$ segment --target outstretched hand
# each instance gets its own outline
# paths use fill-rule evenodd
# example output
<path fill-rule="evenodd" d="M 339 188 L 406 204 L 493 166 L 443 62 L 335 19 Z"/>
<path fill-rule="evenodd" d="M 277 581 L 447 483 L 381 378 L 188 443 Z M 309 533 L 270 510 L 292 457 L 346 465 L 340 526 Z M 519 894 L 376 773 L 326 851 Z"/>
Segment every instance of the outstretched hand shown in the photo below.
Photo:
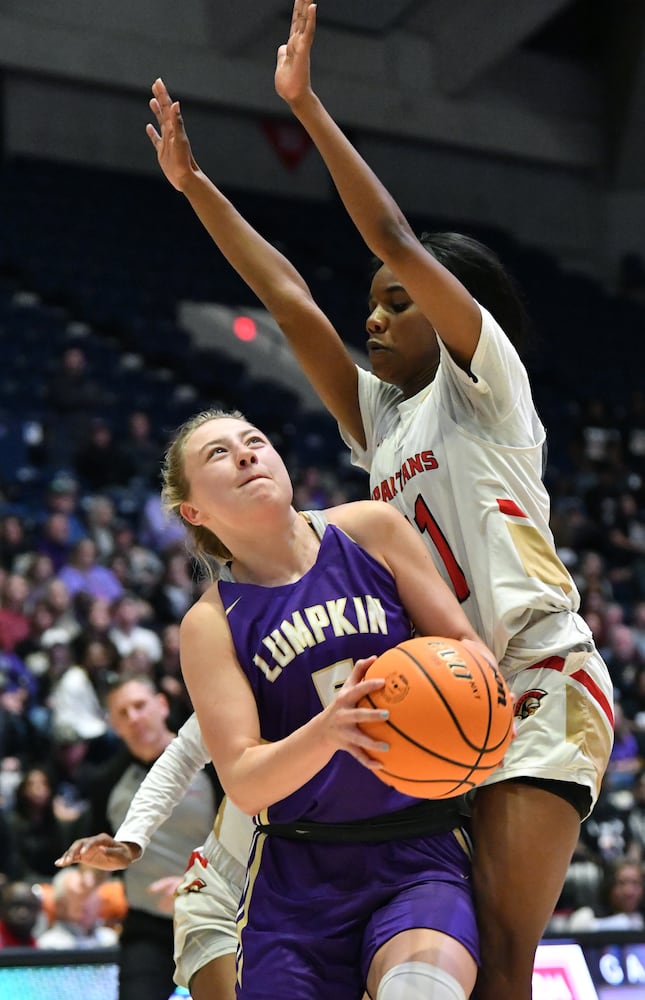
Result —
<path fill-rule="evenodd" d="M 152 86 L 153 97 L 148 104 L 157 120 L 159 131 L 151 124 L 146 125 L 146 132 L 156 151 L 160 167 L 171 184 L 179 191 L 183 191 L 186 183 L 199 169 L 194 159 L 181 115 L 179 102 L 173 102 L 163 81 L 159 77 Z"/>
<path fill-rule="evenodd" d="M 275 77 L 275 88 L 278 95 L 288 103 L 292 103 L 311 91 L 310 70 L 310 53 L 314 38 L 316 19 L 316 4 L 306 0 L 295 0 L 294 5 L 289 38 L 286 44 L 281 45 L 278 50 Z"/>
<path fill-rule="evenodd" d="M 126 868 L 141 855 L 141 850 L 138 845 L 131 843 L 118 841 L 106 833 L 102 833 L 91 837 L 78 839 L 55 861 L 55 865 L 60 868 L 79 863 L 107 871 L 112 871 Z"/>

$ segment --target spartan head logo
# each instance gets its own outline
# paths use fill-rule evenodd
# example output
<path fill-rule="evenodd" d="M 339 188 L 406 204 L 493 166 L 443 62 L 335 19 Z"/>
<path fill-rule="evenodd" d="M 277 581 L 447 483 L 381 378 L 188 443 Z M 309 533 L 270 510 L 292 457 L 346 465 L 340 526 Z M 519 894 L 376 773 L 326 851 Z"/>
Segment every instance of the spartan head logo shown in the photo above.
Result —
<path fill-rule="evenodd" d="M 197 877 L 190 882 L 182 891 L 185 893 L 195 893 L 199 892 L 206 887 L 206 883 L 202 878 Z"/>
<path fill-rule="evenodd" d="M 541 689 L 532 689 L 525 692 L 516 699 L 514 710 L 514 716 L 519 719 L 523 720 L 535 714 L 540 707 L 542 698 L 548 693 Z"/>

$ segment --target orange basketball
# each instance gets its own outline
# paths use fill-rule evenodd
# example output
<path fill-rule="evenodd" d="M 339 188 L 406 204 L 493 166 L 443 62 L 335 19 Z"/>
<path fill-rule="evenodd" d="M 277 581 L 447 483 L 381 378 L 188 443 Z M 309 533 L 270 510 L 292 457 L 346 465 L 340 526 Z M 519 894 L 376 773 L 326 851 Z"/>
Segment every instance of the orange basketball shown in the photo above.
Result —
<path fill-rule="evenodd" d="M 513 711 L 512 700 L 504 679 L 496 668 L 459 641 L 438 637 L 418 637 L 401 643 L 379 656 L 366 673 L 366 678 L 384 678 L 385 686 L 360 701 L 359 706 L 390 710 L 386 721 L 365 724 L 364 731 L 375 739 L 389 744 L 389 751 L 370 754 L 384 763 L 384 769 L 373 772 L 387 784 L 408 795 L 431 799 L 447 798 L 462 794 L 477 786 L 499 766 L 513 737 Z"/>

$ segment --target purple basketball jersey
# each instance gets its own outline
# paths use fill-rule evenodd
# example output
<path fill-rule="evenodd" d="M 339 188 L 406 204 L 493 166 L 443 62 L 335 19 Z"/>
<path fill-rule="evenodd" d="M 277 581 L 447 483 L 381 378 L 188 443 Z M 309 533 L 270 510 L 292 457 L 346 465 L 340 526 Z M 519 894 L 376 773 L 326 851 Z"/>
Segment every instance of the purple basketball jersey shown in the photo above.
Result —
<path fill-rule="evenodd" d="M 277 741 L 303 725 L 328 705 L 348 676 L 356 660 L 381 653 L 411 636 L 411 624 L 399 598 L 392 574 L 336 526 L 327 525 L 315 565 L 294 584 L 271 587 L 220 581 L 219 588 L 238 658 L 255 694 L 263 740 Z M 338 751 L 328 765 L 297 791 L 269 808 L 268 821 L 283 823 L 301 819 L 327 823 L 352 821 L 402 809 L 419 801 L 392 790 L 344 751 Z"/>

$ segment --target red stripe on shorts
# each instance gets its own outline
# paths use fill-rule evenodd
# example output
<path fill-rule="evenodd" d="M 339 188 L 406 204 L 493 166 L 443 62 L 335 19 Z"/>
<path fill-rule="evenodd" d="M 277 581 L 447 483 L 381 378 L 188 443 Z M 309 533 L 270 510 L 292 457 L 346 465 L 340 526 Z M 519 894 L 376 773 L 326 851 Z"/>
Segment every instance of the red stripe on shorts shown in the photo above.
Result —
<path fill-rule="evenodd" d="M 587 689 L 598 703 L 606 715 L 612 726 L 614 725 L 614 718 L 612 706 L 602 691 L 585 670 L 579 670 L 570 676 Z M 552 656 L 530 666 L 530 669 L 554 669 L 560 672 L 562 671 L 565 663 L 565 659 L 559 656 Z"/>
<path fill-rule="evenodd" d="M 515 501 L 508 499 L 499 499 L 498 497 L 497 501 L 499 509 L 503 514 L 526 518 L 527 516 L 515 502 Z"/>
<path fill-rule="evenodd" d="M 571 675 L 575 680 L 586 688 L 599 704 L 607 716 L 612 726 L 614 725 L 614 718 L 612 706 L 604 694 L 590 676 L 584 670 L 580 670 Z"/>

